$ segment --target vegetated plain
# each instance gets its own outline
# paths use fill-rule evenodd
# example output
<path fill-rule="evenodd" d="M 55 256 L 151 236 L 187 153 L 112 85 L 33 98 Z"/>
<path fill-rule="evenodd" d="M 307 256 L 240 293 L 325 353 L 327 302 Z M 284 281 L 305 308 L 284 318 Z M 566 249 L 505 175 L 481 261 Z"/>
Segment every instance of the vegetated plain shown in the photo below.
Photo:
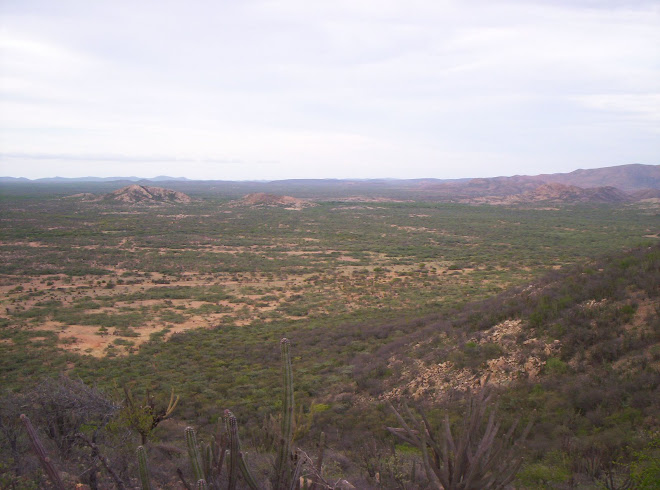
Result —
<path fill-rule="evenodd" d="M 209 432 L 224 408 L 231 408 L 258 449 L 268 448 L 263 426 L 278 408 L 280 389 L 276 340 L 284 336 L 292 340 L 300 444 L 311 444 L 323 429 L 336 453 L 327 474 L 347 474 L 367 485 L 409 489 L 424 483 L 408 471 L 415 452 L 386 435 L 383 427 L 394 424 L 382 403 L 385 398 L 414 397 L 460 411 L 461 393 L 489 372 L 495 382 L 508 388 L 501 393 L 506 419 L 542 412 L 528 461 L 519 480 L 524 485 L 565 484 L 575 475 L 595 483 L 615 461 L 630 462 L 647 438 L 625 432 L 628 425 L 657 431 L 658 348 L 658 303 L 652 292 L 658 260 L 657 246 L 648 258 L 610 259 L 595 268 L 593 259 L 641 246 L 643 251 L 657 243 L 658 210 L 637 204 L 504 207 L 417 201 L 403 194 L 394 199 L 328 197 L 300 210 L 271 206 L 246 206 L 236 202 L 236 194 L 201 194 L 192 203 L 149 206 L 65 198 L 74 188 L 52 185 L 31 193 L 26 186 L 3 193 L 0 210 L 0 378 L 5 389 L 24 392 L 45 378 L 62 372 L 114 393 L 123 386 L 168 397 L 171 390 L 182 397 L 174 418 Z M 562 315 L 571 308 L 591 311 L 587 324 L 608 316 L 608 334 L 593 340 L 578 339 Z M 626 295 L 611 297 L 601 291 L 575 288 L 581 275 L 627 284 Z M 559 299 L 527 296 L 525 308 L 513 304 L 543 278 L 554 278 L 538 291 L 558 290 Z M 649 263 L 651 285 L 640 287 L 624 274 Z M 607 405 L 608 382 L 621 384 L 626 375 L 631 386 Z M 603 469 L 589 473 L 581 464 L 593 448 Z M 580 378 L 594 398 L 586 401 L 567 389 Z M 576 358 L 576 345 L 605 349 L 598 357 Z M 636 352 L 627 375 L 611 366 L 631 352 Z M 562 445 L 571 435 L 584 447 L 579 456 Z M 563 279 L 547 274 L 565 267 L 576 267 Z M 606 267 L 619 265 L 619 279 Z M 565 427 L 563 435 L 550 427 Z"/>

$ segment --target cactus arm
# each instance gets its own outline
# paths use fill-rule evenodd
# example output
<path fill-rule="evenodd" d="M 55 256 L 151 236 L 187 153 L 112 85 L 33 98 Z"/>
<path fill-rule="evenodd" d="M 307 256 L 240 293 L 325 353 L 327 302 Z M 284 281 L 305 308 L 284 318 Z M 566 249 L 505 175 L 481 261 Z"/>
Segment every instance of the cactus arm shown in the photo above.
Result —
<path fill-rule="evenodd" d="M 180 398 L 179 395 L 174 396 L 174 390 L 172 387 L 171 394 L 171 395 L 169 403 L 164 415 L 162 418 L 163 420 L 169 417 L 172 413 L 176 407 Z"/>
<path fill-rule="evenodd" d="M 255 479 L 249 469 L 245 460 L 245 458 L 242 452 L 239 452 L 239 467 L 244 478 L 251 490 L 259 490 L 259 487 Z"/>
<path fill-rule="evenodd" d="M 138 446 L 137 452 L 139 475 L 142 490 L 151 490 L 151 485 L 149 473 L 148 465 L 146 457 L 146 452 L 143 446 Z"/>
<path fill-rule="evenodd" d="M 221 445 L 220 443 L 219 448 L 220 453 L 216 460 L 217 475 L 218 479 L 221 476 L 224 462 L 226 455 L 228 451 L 228 441 L 226 437 L 222 437 L 221 440 Z"/>
<path fill-rule="evenodd" d="M 249 487 L 253 490 L 258 490 L 260 488 L 248 467 L 241 449 L 236 418 L 230 410 L 225 410 L 225 420 L 227 431 L 229 435 L 229 488 L 234 489 L 237 482 L 239 469 Z"/>
<path fill-rule="evenodd" d="M 33 450 L 38 457 L 43 468 L 47 474 L 54 486 L 58 490 L 65 490 L 65 487 L 57 470 L 48 456 L 36 432 L 29 419 L 25 414 L 21 414 L 20 419 L 25 427 L 30 439 Z"/>
<path fill-rule="evenodd" d="M 192 467 L 195 481 L 203 480 L 204 476 L 200 459 L 199 449 L 197 444 L 196 433 L 192 427 L 187 427 L 185 430 L 185 435 L 186 441 L 188 448 L 188 452 Z"/>

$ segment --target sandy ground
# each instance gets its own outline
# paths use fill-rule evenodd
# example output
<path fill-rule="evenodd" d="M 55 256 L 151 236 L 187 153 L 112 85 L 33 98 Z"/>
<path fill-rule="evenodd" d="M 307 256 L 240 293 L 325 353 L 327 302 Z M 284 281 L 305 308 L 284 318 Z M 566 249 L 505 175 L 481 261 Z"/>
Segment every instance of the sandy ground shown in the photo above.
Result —
<path fill-rule="evenodd" d="M 159 273 L 137 275 L 123 269 L 115 268 L 106 276 L 67 277 L 61 274 L 39 277 L 0 276 L 0 317 L 18 325 L 26 325 L 32 329 L 57 332 L 62 348 L 70 351 L 99 357 L 107 354 L 109 346 L 116 355 L 126 354 L 148 340 L 152 334 L 166 330 L 164 337 L 168 338 L 175 333 L 198 328 L 208 328 L 228 322 L 237 325 L 247 325 L 259 317 L 268 321 L 268 314 L 279 314 L 279 318 L 297 318 L 276 311 L 295 295 L 304 295 L 310 292 L 341 300 L 347 308 L 358 308 L 375 299 L 383 297 L 384 293 L 372 291 L 375 284 L 385 288 L 402 274 L 419 271 L 419 264 L 402 265 L 393 263 L 383 255 L 372 254 L 369 258 L 369 266 L 352 265 L 361 261 L 347 252 L 339 250 L 288 250 L 288 254 L 313 259 L 321 254 L 334 252 L 334 266 L 330 268 L 323 284 L 316 287 L 312 283 L 324 274 L 312 273 L 290 275 L 242 273 L 236 274 L 223 273 L 215 274 L 187 272 L 173 278 Z M 112 327 L 103 332 L 98 325 L 66 325 L 48 318 L 44 320 L 18 319 L 11 314 L 33 308 L 44 302 L 59 301 L 63 308 L 70 307 L 83 299 L 101 302 L 105 298 L 119 298 L 113 304 L 83 312 L 110 314 L 145 311 L 154 318 L 129 327 L 138 336 L 124 337 L 118 335 Z M 214 305 L 224 307 L 222 312 L 202 313 L 190 311 L 203 306 L 207 302 L 191 299 L 155 299 L 120 301 L 119 297 L 155 288 L 169 288 L 177 286 L 197 287 L 222 286 L 235 299 L 218 301 Z M 377 267 L 385 269 L 375 279 L 370 277 L 370 287 L 356 293 L 354 274 L 367 270 L 371 272 Z M 471 270 L 449 271 L 447 262 L 427 262 L 425 266 L 431 275 L 467 274 Z M 251 247 L 212 247 L 214 251 L 226 253 L 256 252 Z M 159 316 L 168 312 L 186 316 L 185 320 L 180 323 L 162 321 Z M 34 247 L 46 247 L 38 242 L 15 242 L 8 244 Z M 130 239 L 120 243 L 123 248 L 130 247 Z M 111 288 L 105 286 L 110 282 L 117 284 Z M 167 279 L 166 285 L 157 283 Z M 260 299 L 265 295 L 269 297 L 265 301 Z M 136 280 L 136 284 L 125 284 Z"/>

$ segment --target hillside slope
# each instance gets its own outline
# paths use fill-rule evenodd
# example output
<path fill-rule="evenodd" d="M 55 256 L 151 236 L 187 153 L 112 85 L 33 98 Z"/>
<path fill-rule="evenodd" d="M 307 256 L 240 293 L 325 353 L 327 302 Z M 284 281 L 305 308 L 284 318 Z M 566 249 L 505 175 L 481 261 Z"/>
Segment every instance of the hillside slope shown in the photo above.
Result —
<path fill-rule="evenodd" d="M 569 488 L 569 482 L 598 486 L 611 481 L 622 486 L 634 472 L 636 457 L 660 466 L 656 448 L 660 426 L 660 246 L 655 245 L 604 258 L 563 271 L 556 271 L 534 284 L 504 293 L 492 299 L 471 305 L 453 314 L 415 320 L 417 328 L 406 336 L 371 353 L 358 356 L 353 362 L 357 383 L 369 392 L 373 404 L 384 399 L 414 399 L 429 407 L 443 406 L 452 413 L 461 411 L 463 397 L 487 379 L 499 388 L 503 418 L 510 421 L 516 417 L 537 420 L 527 451 L 528 464 L 518 478 L 533 486 L 554 480 L 557 488 Z"/>

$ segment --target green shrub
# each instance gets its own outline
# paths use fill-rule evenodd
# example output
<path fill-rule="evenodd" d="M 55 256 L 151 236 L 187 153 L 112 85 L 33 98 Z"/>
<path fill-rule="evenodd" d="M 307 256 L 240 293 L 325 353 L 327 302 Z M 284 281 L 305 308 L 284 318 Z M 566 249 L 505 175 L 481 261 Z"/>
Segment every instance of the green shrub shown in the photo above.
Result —
<path fill-rule="evenodd" d="M 565 362 L 560 359 L 555 357 L 551 357 L 546 361 L 544 369 L 545 373 L 551 375 L 560 375 L 565 374 L 568 370 L 568 366 Z"/>

